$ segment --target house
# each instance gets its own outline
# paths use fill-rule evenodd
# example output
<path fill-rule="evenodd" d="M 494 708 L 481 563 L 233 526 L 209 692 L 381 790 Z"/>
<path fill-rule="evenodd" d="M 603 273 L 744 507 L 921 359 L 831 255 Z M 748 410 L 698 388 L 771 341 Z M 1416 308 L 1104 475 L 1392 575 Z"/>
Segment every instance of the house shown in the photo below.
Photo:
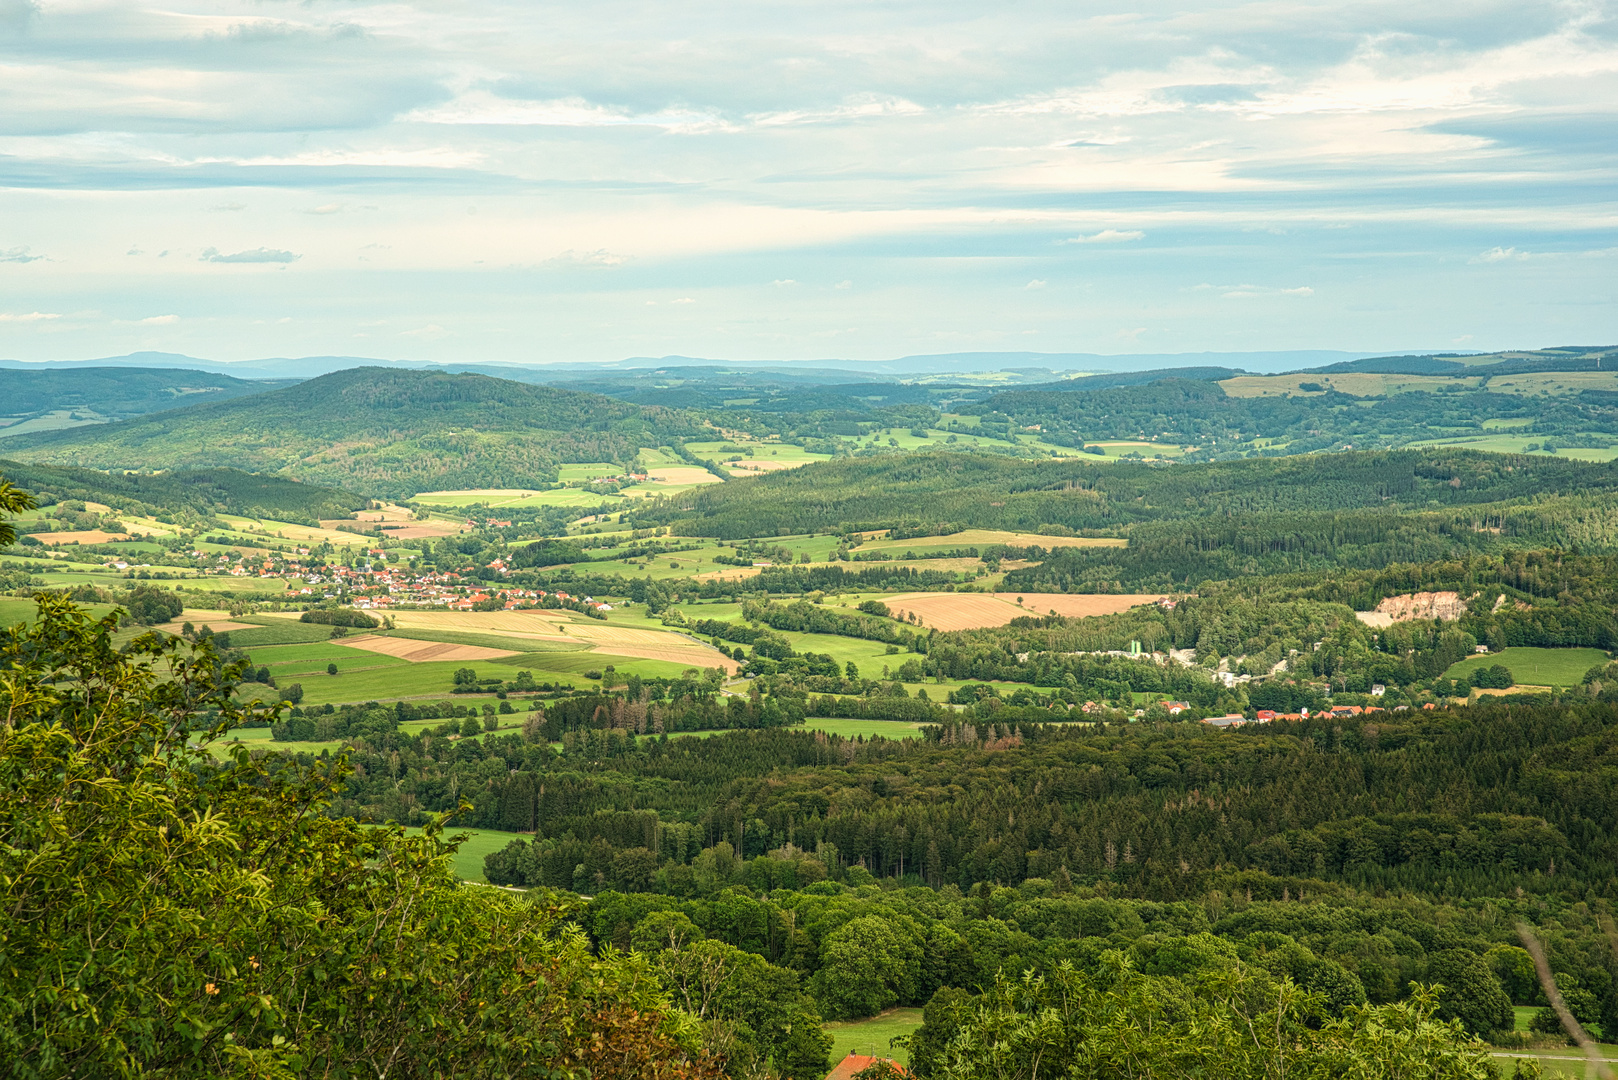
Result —
<path fill-rule="evenodd" d="M 1259 710 L 1255 713 L 1257 722 L 1269 722 L 1277 719 L 1277 713 L 1273 710 Z"/>
<path fill-rule="evenodd" d="M 1332 707 L 1330 711 L 1332 716 L 1340 718 L 1349 717 L 1360 715 L 1363 710 L 1360 706 L 1348 705 L 1339 705 Z"/>
<path fill-rule="evenodd" d="M 1384 696 L 1386 692 L 1385 684 L 1375 683 L 1371 687 L 1370 694 L 1375 697 L 1380 697 Z"/>
<path fill-rule="evenodd" d="M 889 1059 L 850 1053 L 827 1075 L 826 1080 L 850 1080 L 857 1074 L 881 1061 L 888 1061 L 899 1076 L 908 1076 L 908 1072 L 901 1066 Z"/>
<path fill-rule="evenodd" d="M 1221 716 L 1203 718 L 1202 723 L 1221 728 L 1225 728 L 1241 726 L 1249 722 L 1243 714 L 1237 713 L 1230 713 Z"/>
<path fill-rule="evenodd" d="M 1171 701 L 1166 704 L 1166 709 L 1170 716 L 1175 716 L 1191 707 L 1188 703 L 1180 701 Z"/>

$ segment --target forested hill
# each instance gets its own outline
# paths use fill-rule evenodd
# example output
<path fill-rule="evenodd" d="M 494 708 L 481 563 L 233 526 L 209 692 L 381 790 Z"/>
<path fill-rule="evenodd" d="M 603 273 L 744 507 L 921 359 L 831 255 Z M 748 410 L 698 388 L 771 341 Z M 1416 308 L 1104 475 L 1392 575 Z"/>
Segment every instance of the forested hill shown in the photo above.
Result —
<path fill-rule="evenodd" d="M 156 474 L 102 472 L 86 469 L 53 467 L 0 460 L 0 472 L 8 481 L 36 495 L 43 504 L 66 500 L 93 501 L 134 513 L 165 514 L 184 509 L 202 512 L 222 512 L 287 521 L 314 523 L 320 519 L 341 517 L 366 505 L 367 498 L 340 489 L 225 468 L 190 469 Z"/>
<path fill-rule="evenodd" d="M 17 417 L 35 416 L 55 411 L 73 411 L 83 420 L 122 419 L 174 408 L 247 396 L 286 386 L 296 380 L 245 380 L 222 374 L 182 369 L 156 369 L 101 367 L 36 370 L 0 367 L 0 395 L 6 415 Z"/>
<path fill-rule="evenodd" d="M 226 466 L 349 488 L 380 496 L 401 497 L 428 489 L 532 486 L 554 481 L 556 464 L 568 461 L 628 461 L 641 448 L 697 432 L 699 422 L 680 412 L 638 406 L 595 395 L 468 374 L 359 368 L 346 370 L 252 397 L 165 412 L 115 424 L 18 437 L 7 444 L 8 453 L 27 461 L 108 469 Z"/>
<path fill-rule="evenodd" d="M 991 455 L 935 453 L 838 460 L 698 490 L 665 500 L 642 515 L 693 535 L 711 535 L 727 539 L 846 528 L 869 529 L 911 524 L 935 526 L 938 534 L 969 527 L 1037 531 L 1043 527 L 1116 535 L 1139 523 L 1191 519 L 1223 519 L 1242 514 L 1474 507 L 1558 495 L 1602 497 L 1618 492 L 1618 466 L 1555 458 L 1434 449 L 1233 460 L 1194 467 L 1088 463 L 1078 459 L 1032 462 Z"/>

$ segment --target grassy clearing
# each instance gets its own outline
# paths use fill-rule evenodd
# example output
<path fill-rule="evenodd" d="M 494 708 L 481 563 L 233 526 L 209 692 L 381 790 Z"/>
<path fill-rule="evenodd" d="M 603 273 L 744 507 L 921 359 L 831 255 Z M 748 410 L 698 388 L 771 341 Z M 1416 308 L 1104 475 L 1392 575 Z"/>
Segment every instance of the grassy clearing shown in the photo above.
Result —
<path fill-rule="evenodd" d="M 923 1022 L 922 1010 L 918 1008 L 895 1008 L 868 1019 L 824 1024 L 824 1030 L 833 1037 L 831 1059 L 834 1065 L 851 1053 L 876 1056 L 890 1057 L 904 1065 L 909 1065 L 908 1053 L 904 1049 L 889 1046 L 891 1039 L 912 1034 Z"/>
<path fill-rule="evenodd" d="M 895 721 L 811 717 L 804 721 L 803 727 L 808 730 L 816 730 L 846 738 L 862 737 L 868 739 L 876 737 L 893 740 L 920 737 L 920 724 Z"/>
<path fill-rule="evenodd" d="M 451 867 L 454 873 L 463 880 L 487 883 L 483 872 L 483 864 L 486 856 L 505 847 L 512 839 L 529 839 L 528 835 L 485 829 L 456 828 L 452 822 L 444 833 L 445 838 L 453 838 L 464 834 L 466 838 L 451 857 Z M 411 828 L 406 831 L 415 836 L 422 831 L 418 828 Z"/>
<path fill-rule="evenodd" d="M 1605 652 L 1591 648 L 1566 648 L 1558 649 L 1523 647 L 1513 647 L 1494 654 L 1473 656 L 1458 662 L 1446 671 L 1446 678 L 1465 679 L 1475 670 L 1499 664 L 1508 668 L 1519 685 L 1562 686 L 1578 685 L 1588 669 L 1607 663 L 1609 658 Z"/>

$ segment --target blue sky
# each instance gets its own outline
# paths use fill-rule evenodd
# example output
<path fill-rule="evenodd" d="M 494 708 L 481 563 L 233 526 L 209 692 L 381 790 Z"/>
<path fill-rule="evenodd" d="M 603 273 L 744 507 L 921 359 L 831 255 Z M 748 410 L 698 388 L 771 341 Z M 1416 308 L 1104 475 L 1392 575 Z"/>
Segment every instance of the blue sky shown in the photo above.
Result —
<path fill-rule="evenodd" d="M 881 357 L 954 351 L 1147 352 L 1318 348 L 1464 350 L 1614 342 L 1618 280 L 1618 2 L 1015 2 L 503 3 L 0 1 L 0 357 L 75 359 L 151 348 L 222 359 L 328 353 L 439 360 L 580 361 L 674 353 L 733 358 Z"/>

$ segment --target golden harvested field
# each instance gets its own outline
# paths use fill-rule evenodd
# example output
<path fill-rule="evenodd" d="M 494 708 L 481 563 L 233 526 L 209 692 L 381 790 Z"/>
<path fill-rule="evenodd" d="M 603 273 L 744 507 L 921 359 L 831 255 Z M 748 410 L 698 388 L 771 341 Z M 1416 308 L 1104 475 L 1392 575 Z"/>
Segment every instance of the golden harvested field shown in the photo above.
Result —
<path fill-rule="evenodd" d="M 742 579 L 757 575 L 761 572 L 759 567 L 726 567 L 694 575 L 692 580 L 723 580 L 727 579 L 736 580 Z"/>
<path fill-rule="evenodd" d="M 154 629 L 177 635 L 188 621 L 199 632 L 205 625 L 217 633 L 241 630 L 254 629 L 253 625 L 234 621 L 228 613 L 223 611 L 199 609 L 184 609 L 175 620 L 156 625 Z"/>
<path fill-rule="evenodd" d="M 1342 372 L 1330 374 L 1309 373 L 1274 376 L 1239 376 L 1219 383 L 1229 397 L 1245 398 L 1288 394 L 1301 397 L 1318 396 L 1326 391 L 1304 391 L 1299 385 L 1306 382 L 1356 397 L 1377 397 L 1419 390 L 1434 392 L 1440 387 L 1460 385 L 1475 386 L 1481 381 L 1479 377 L 1452 378 L 1441 376 L 1382 374 L 1362 372 Z"/>
<path fill-rule="evenodd" d="M 1021 598 L 1024 610 L 1043 615 L 1054 609 L 1058 615 L 1069 617 L 1089 617 L 1114 614 L 1128 610 L 1133 607 L 1155 602 L 1167 598 L 1166 594 L 1081 594 L 995 593 L 996 598 L 1014 605 Z"/>
<path fill-rule="evenodd" d="M 1540 372 L 1518 375 L 1498 376 L 1491 379 L 1488 384 L 1488 390 L 1495 393 L 1536 394 L 1547 393 L 1551 395 L 1577 393 L 1587 390 L 1618 390 L 1618 372 L 1608 370 L 1576 372 Z"/>
<path fill-rule="evenodd" d="M 860 551 L 966 547 L 998 544 L 1017 547 L 1037 546 L 1048 549 L 1060 547 L 1124 547 L 1128 541 L 1122 538 L 1065 537 L 982 529 L 969 529 L 952 535 L 916 538 L 903 540 L 874 540 L 860 546 Z"/>
<path fill-rule="evenodd" d="M 560 627 L 575 620 L 571 611 L 535 611 L 454 612 L 423 612 L 401 611 L 393 613 L 396 626 L 407 629 L 512 633 L 529 636 L 553 638 L 563 635 Z"/>
<path fill-rule="evenodd" d="M 722 667 L 729 673 L 734 673 L 740 665 L 708 645 L 671 632 L 636 628 L 616 627 L 594 622 L 577 622 L 564 629 L 570 638 L 591 642 L 591 652 L 673 662 L 700 668 Z"/>
<path fill-rule="evenodd" d="M 1054 608 L 1061 615 L 1083 617 L 1115 614 L 1141 604 L 1154 602 L 1162 598 L 1159 594 L 913 593 L 883 599 L 885 604 L 897 615 L 904 616 L 914 613 L 924 626 L 945 631 L 966 630 L 1006 625 L 1016 617 L 1044 615 Z M 1020 595 L 1024 602 L 1021 607 L 1015 602 Z"/>
<path fill-rule="evenodd" d="M 690 485 L 724 482 L 704 468 L 689 466 L 660 466 L 649 470 L 648 477 L 650 482 L 654 483 L 676 485 Z"/>
<path fill-rule="evenodd" d="M 807 460 L 792 460 L 784 461 L 772 459 L 747 459 L 722 463 L 731 469 L 753 473 L 758 473 L 796 468 L 811 463 Z"/>
<path fill-rule="evenodd" d="M 398 658 L 412 662 L 490 660 L 517 654 L 512 651 L 468 645 L 368 635 L 335 639 L 335 644 Z"/>
<path fill-rule="evenodd" d="M 81 544 L 104 544 L 116 538 L 122 538 L 128 534 L 114 534 L 99 530 L 76 530 L 68 531 L 37 533 L 31 535 L 45 545 Z"/>

